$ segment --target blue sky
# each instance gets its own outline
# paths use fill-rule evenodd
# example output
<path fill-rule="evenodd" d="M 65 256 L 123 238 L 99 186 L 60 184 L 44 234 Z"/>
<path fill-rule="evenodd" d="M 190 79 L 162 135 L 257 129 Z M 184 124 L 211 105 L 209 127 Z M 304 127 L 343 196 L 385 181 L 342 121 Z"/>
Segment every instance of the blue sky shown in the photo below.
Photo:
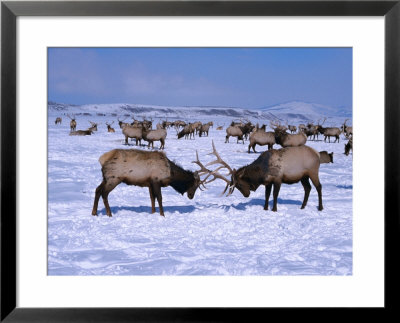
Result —
<path fill-rule="evenodd" d="M 352 107 L 352 48 L 346 48 L 48 48 L 48 99 L 59 103 L 80 104 L 122 103 L 174 106 L 224 106 L 250 108 L 259 108 L 295 100 L 322 104 L 334 107 Z"/>

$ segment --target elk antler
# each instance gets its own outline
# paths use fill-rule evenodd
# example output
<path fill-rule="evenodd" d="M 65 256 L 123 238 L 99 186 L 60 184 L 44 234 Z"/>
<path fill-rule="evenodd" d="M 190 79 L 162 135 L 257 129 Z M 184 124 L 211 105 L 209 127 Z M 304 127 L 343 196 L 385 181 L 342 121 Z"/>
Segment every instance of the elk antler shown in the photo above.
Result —
<path fill-rule="evenodd" d="M 214 154 L 217 158 L 217 159 L 205 165 L 207 166 L 215 164 L 222 164 L 213 171 L 208 174 L 204 180 L 205 183 L 209 183 L 217 179 L 221 179 L 227 183 L 225 188 L 221 195 L 225 194 L 227 190 L 230 186 L 230 190 L 228 194 L 229 196 L 233 191 L 234 187 L 234 183 L 233 185 L 231 185 L 231 181 L 228 179 L 223 175 L 218 172 L 219 170 L 224 168 L 228 169 L 229 173 L 227 174 L 228 176 L 234 173 L 234 170 L 224 161 L 222 159 L 219 154 L 216 150 L 214 142 L 212 140 L 213 152 L 208 155 Z M 206 181 L 212 174 L 213 178 L 212 180 Z"/>
<path fill-rule="evenodd" d="M 208 155 L 214 155 L 218 158 L 216 160 L 209 163 L 205 166 L 209 166 L 215 164 L 221 164 L 225 167 L 220 167 L 222 168 L 226 168 L 228 169 L 230 174 L 233 172 L 232 168 L 224 161 L 222 159 L 216 150 L 215 146 L 213 141 L 212 140 L 213 152 Z"/>
<path fill-rule="evenodd" d="M 201 184 L 206 190 L 205 184 L 209 182 L 206 182 L 207 178 L 210 176 L 211 172 L 211 171 L 204 166 L 199 159 L 198 155 L 198 151 L 196 149 L 196 160 L 191 162 L 197 164 L 200 168 L 199 172 L 198 170 L 198 175 L 201 176 L 207 174 L 208 174 L 202 181 L 201 179 L 199 186 L 200 190 L 202 190 L 201 188 Z"/>

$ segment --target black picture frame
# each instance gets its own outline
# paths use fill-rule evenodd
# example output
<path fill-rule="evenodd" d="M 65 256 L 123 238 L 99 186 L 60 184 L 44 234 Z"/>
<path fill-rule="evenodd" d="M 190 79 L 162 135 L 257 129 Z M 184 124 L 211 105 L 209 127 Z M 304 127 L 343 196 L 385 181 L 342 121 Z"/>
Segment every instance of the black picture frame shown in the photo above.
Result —
<path fill-rule="evenodd" d="M 1 287 L 1 322 L 133 322 L 202 322 L 243 321 L 244 316 L 246 321 L 266 320 L 265 311 L 269 310 L 282 313 L 286 309 L 254 308 L 56 308 L 20 308 L 16 306 L 17 293 L 16 278 L 17 267 L 16 260 L 16 194 L 17 190 L 16 175 L 17 154 L 16 147 L 16 34 L 16 19 L 20 16 L 385 16 L 385 121 L 384 138 L 382 130 L 377 130 L 385 143 L 385 200 L 385 307 L 366 312 L 370 319 L 375 312 L 378 319 L 383 319 L 382 314 L 393 314 L 397 306 L 397 291 L 399 286 L 398 271 L 396 263 L 399 253 L 399 200 L 399 175 L 400 135 L 398 128 L 400 101 L 400 0 L 390 1 L 385 0 L 377 1 L 274 1 L 262 0 L 260 1 L 86 1 L 70 2 L 44 1 L 40 2 L 2 1 L 1 6 Z M 306 312 L 299 309 L 290 309 L 296 311 L 297 319 Z"/>

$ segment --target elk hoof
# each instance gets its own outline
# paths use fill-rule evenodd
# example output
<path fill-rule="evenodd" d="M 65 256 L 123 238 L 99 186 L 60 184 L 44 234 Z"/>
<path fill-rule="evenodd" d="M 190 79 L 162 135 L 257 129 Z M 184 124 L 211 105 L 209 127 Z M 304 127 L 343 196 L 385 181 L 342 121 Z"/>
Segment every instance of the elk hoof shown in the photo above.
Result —
<path fill-rule="evenodd" d="M 92 216 L 98 216 L 96 212 L 92 212 Z"/>
<path fill-rule="evenodd" d="M 106 215 L 109 217 L 112 217 L 112 214 L 111 213 Z"/>
<path fill-rule="evenodd" d="M 322 211 L 323 209 L 322 205 L 321 207 L 318 207 L 318 211 Z"/>
<path fill-rule="evenodd" d="M 277 208 L 275 206 L 272 210 L 273 212 L 277 212 Z"/>

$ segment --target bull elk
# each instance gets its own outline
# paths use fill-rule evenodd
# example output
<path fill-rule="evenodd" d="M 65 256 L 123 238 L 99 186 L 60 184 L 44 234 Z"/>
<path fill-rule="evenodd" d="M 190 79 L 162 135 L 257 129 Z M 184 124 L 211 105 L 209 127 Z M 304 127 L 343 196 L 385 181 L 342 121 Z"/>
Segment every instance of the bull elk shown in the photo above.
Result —
<path fill-rule="evenodd" d="M 61 117 L 57 117 L 55 121 L 56 126 L 57 124 L 61 124 L 62 122 L 62 118 Z"/>
<path fill-rule="evenodd" d="M 117 117 L 118 123 L 121 129 L 123 129 L 123 127 L 131 125 L 128 123 L 123 122 L 127 119 L 126 118 L 122 120 L 121 120 L 118 118 Z"/>
<path fill-rule="evenodd" d="M 151 201 L 151 213 L 155 213 L 155 198 L 158 202 L 160 215 L 164 216 L 164 212 L 162 202 L 161 188 L 170 186 L 182 195 L 186 192 L 189 199 L 193 199 L 197 189 L 202 183 L 200 176 L 209 172 L 199 163 L 197 151 L 196 153 L 197 161 L 193 162 L 201 165 L 201 170 L 193 172 L 184 169 L 169 160 L 163 152 L 151 151 L 114 149 L 102 155 L 99 159 L 102 170 L 103 179 L 100 185 L 96 188 L 92 215 L 97 215 L 98 203 L 100 196 L 102 197 L 106 210 L 107 215 L 111 217 L 112 213 L 108 201 L 108 195 L 115 187 L 121 183 L 143 187 L 148 187 Z"/>
<path fill-rule="evenodd" d="M 70 117 L 71 122 L 70 120 L 70 131 L 72 132 L 76 130 L 76 128 L 77 124 L 75 114 L 72 118 L 68 113 L 67 115 L 69 119 Z"/>
<path fill-rule="evenodd" d="M 106 121 L 107 131 L 110 133 L 114 133 L 115 131 L 115 129 L 111 127 L 114 122 L 114 121 L 110 124 L 107 122 Z"/>
<path fill-rule="evenodd" d="M 348 119 L 347 118 L 344 122 L 344 124 L 342 126 L 343 133 L 344 133 L 346 137 L 348 137 L 352 135 L 353 135 L 352 126 L 347 126 L 346 123 Z"/>
<path fill-rule="evenodd" d="M 340 139 L 340 135 L 342 131 L 340 128 L 334 127 L 327 127 L 325 128 L 321 126 L 323 125 L 319 125 L 318 129 L 320 133 L 324 135 L 324 142 L 326 142 L 327 137 L 330 144 L 330 137 L 335 137 L 335 139 L 334 143 L 336 143 L 336 140 L 339 144 Z"/>
<path fill-rule="evenodd" d="M 89 130 L 96 131 L 98 130 L 97 125 L 98 127 L 98 124 L 90 121 L 88 122 L 91 124 L 91 128 L 90 126 Z"/>
<path fill-rule="evenodd" d="M 305 146 L 283 148 L 278 150 L 273 149 L 264 152 L 253 162 L 236 170 L 231 168 L 220 156 L 216 150 L 214 143 L 212 141 L 213 153 L 217 159 L 211 162 L 206 165 L 218 164 L 222 165 L 209 174 L 215 175 L 213 179 L 207 181 L 208 175 L 204 180 L 205 184 L 219 178 L 223 180 L 227 183 L 222 195 L 229 189 L 227 196 L 231 195 L 236 187 L 241 192 L 244 197 L 249 197 L 251 191 L 256 191 L 260 185 L 265 185 L 265 201 L 264 210 L 268 210 L 269 197 L 271 192 L 272 186 L 274 186 L 273 195 L 273 206 L 272 211 L 277 211 L 277 200 L 281 184 L 292 184 L 300 181 L 304 189 L 304 197 L 301 209 L 305 209 L 311 189 L 310 178 L 318 193 L 318 211 L 323 210 L 322 199 L 322 186 L 319 180 L 320 157 L 318 152 L 311 147 Z M 222 168 L 226 168 L 231 176 L 230 180 L 217 172 Z"/>

